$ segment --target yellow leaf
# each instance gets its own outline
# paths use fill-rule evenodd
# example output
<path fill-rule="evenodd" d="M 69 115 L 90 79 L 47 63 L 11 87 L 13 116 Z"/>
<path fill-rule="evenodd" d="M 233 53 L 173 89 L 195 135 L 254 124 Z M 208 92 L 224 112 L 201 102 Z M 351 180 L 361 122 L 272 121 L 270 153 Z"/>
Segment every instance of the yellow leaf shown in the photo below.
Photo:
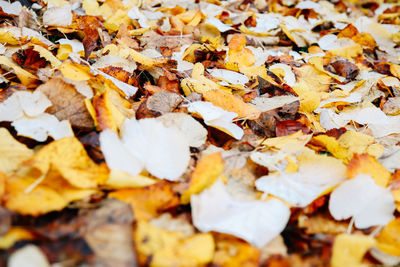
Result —
<path fill-rule="evenodd" d="M 143 65 L 147 67 L 151 67 L 159 64 L 159 62 L 158 61 L 153 59 L 138 52 L 132 49 L 129 49 L 129 54 L 134 61 Z"/>
<path fill-rule="evenodd" d="M 224 162 L 223 162 L 221 153 L 217 152 L 219 153 L 214 153 L 206 156 L 199 161 L 195 169 L 192 174 L 189 187 L 181 196 L 181 204 L 188 204 L 190 201 L 190 197 L 192 194 L 196 194 L 208 187 L 211 186 L 222 173 L 224 166 Z"/>
<path fill-rule="evenodd" d="M 319 71 L 311 65 L 307 64 L 306 64 L 301 67 L 296 69 L 296 72 L 298 76 L 297 79 L 299 83 L 302 82 L 306 85 L 307 85 L 308 89 L 314 92 L 324 92 L 328 90 L 332 81 L 332 78 L 324 72 Z"/>
<path fill-rule="evenodd" d="M 4 44 L 17 45 L 21 45 L 21 41 L 20 43 L 19 39 L 15 38 L 13 34 L 7 29 L 6 28 L 2 28 L 1 30 L 0 28 L 0 43 Z"/>
<path fill-rule="evenodd" d="M 5 235 L 1 236 L 0 237 L 0 249 L 5 250 L 12 247 L 16 242 L 24 240 L 30 240 L 34 239 L 34 235 L 32 233 L 25 229 L 21 227 L 14 227 L 10 229 L 9 229 L 7 233 Z"/>
<path fill-rule="evenodd" d="M 203 96 L 205 100 L 210 102 L 214 105 L 220 107 L 224 110 L 237 113 L 239 118 L 253 119 L 257 119 L 261 112 L 257 107 L 251 105 L 246 103 L 240 98 L 228 93 L 226 93 L 220 90 L 209 90 L 205 92 L 204 91 Z"/>
<path fill-rule="evenodd" d="M 156 183 L 156 180 L 143 175 L 138 174 L 140 175 L 133 176 L 125 172 L 117 170 L 111 170 L 109 177 L 110 178 L 106 181 L 106 185 L 116 189 L 123 188 L 132 188 L 148 186 Z"/>
<path fill-rule="evenodd" d="M 250 245 L 250 244 L 232 236 L 227 235 L 223 234 L 215 234 L 216 249 L 212 263 L 213 263 L 213 266 L 230 267 L 255 267 L 259 266 L 260 251 L 256 248 Z"/>
<path fill-rule="evenodd" d="M 255 62 L 255 57 L 251 50 L 245 47 L 247 41 L 245 35 L 239 34 L 233 36 L 229 42 L 229 61 L 238 64 L 240 68 L 240 66 L 250 66 L 254 64 Z"/>
<path fill-rule="evenodd" d="M 14 139 L 7 129 L 3 128 L 0 128 L 0 172 L 3 172 L 8 175 L 17 169 L 21 163 L 28 159 L 33 155 L 33 151 L 26 147 L 26 145 L 20 143 Z"/>
<path fill-rule="evenodd" d="M 100 11 L 99 5 L 97 1 L 98 0 L 83 0 L 82 3 L 82 7 L 85 11 L 87 15 L 94 16 L 99 16 L 101 13 L 101 9 Z"/>
<path fill-rule="evenodd" d="M 50 62 L 52 67 L 54 68 L 58 68 L 61 64 L 61 63 L 50 51 L 46 49 L 41 46 L 37 45 L 35 45 L 33 46 L 35 51 L 39 52 L 41 58 L 42 57 L 46 59 L 46 60 Z"/>
<path fill-rule="evenodd" d="M 152 226 L 151 224 L 144 221 L 139 221 L 134 236 L 139 258 L 139 263 L 145 264 L 148 258 L 150 261 L 150 266 L 158 267 L 159 266 L 201 266 L 211 262 L 214 252 L 215 246 L 213 238 L 210 233 L 200 233 L 185 237 L 182 232 L 174 231 L 168 231 Z"/>
<path fill-rule="evenodd" d="M 15 175 L 11 177 L 9 177 L 6 183 L 5 206 L 7 208 L 25 215 L 31 215 L 35 216 L 53 211 L 61 210 L 69 204 L 69 202 L 86 198 L 98 191 L 91 189 L 82 189 L 73 186 L 64 179 L 56 171 L 49 172 L 39 184 L 37 177 L 32 177 L 29 171 L 25 171 L 24 175 L 20 176 Z M 75 178 L 79 179 L 79 175 Z"/>
<path fill-rule="evenodd" d="M 384 149 L 383 146 L 375 142 L 374 138 L 368 135 L 361 133 L 349 130 L 340 136 L 337 141 L 336 138 L 325 135 L 319 135 L 312 138 L 325 146 L 328 152 L 330 152 L 335 158 L 342 159 L 345 163 L 349 162 L 355 153 L 358 154 L 367 153 L 375 157 L 380 157 L 382 154 Z"/>
<path fill-rule="evenodd" d="M 115 32 L 118 31 L 120 25 L 123 24 L 127 25 L 127 26 L 131 25 L 131 19 L 129 18 L 126 10 L 116 10 L 118 11 L 114 13 L 109 17 L 107 19 L 104 23 L 105 28 L 111 32 Z"/>
<path fill-rule="evenodd" d="M 366 252 L 375 244 L 375 240 L 369 236 L 357 235 L 341 234 L 336 236 L 333 247 L 331 262 L 331 267 L 341 267 L 348 266 L 355 267 L 362 266 L 361 262 Z"/>
<path fill-rule="evenodd" d="M 301 82 L 296 84 L 292 87 L 295 92 L 297 93 L 300 98 L 300 104 L 299 111 L 308 112 L 312 112 L 319 107 L 320 103 L 320 93 L 311 89 L 313 88 L 303 82 Z"/>
<path fill-rule="evenodd" d="M 193 68 L 192 73 L 192 78 L 186 78 L 181 81 L 181 85 L 185 95 L 189 95 L 191 92 L 195 92 L 204 94 L 206 92 L 210 90 L 217 90 L 222 88 L 222 86 L 211 80 L 206 78 L 204 75 L 204 66 L 200 63 L 196 63 Z"/>
<path fill-rule="evenodd" d="M 110 129 L 113 131 L 117 132 L 119 128 L 123 123 L 126 117 L 120 111 L 112 102 L 110 98 L 111 90 L 107 90 L 103 93 L 95 96 L 92 101 L 96 116 L 96 120 L 100 129 L 104 130 L 105 129 Z"/>
<path fill-rule="evenodd" d="M 0 56 L 0 65 L 4 65 L 12 69 L 14 69 L 13 70 L 22 84 L 27 86 L 31 86 L 38 80 L 37 77 L 28 72 L 12 62 L 6 57 L 4 56 Z"/>
<path fill-rule="evenodd" d="M 353 157 L 350 161 L 347 167 L 347 175 L 349 178 L 353 178 L 359 174 L 366 174 L 371 176 L 374 180 L 376 184 L 383 187 L 387 186 L 391 177 L 391 173 L 384 167 L 372 156 L 365 153 L 360 155 L 356 154 L 355 153 Z"/>
<path fill-rule="evenodd" d="M 360 44 L 356 43 L 355 44 L 347 46 L 334 49 L 328 51 L 330 52 L 327 52 L 333 56 L 343 57 L 349 59 L 353 59 L 361 55 L 362 55 L 363 51 L 362 47 Z"/>
<path fill-rule="evenodd" d="M 84 66 L 77 64 L 73 63 L 70 61 L 64 61 L 61 65 L 59 69 L 63 75 L 65 77 L 72 80 L 77 81 L 84 81 L 88 80 L 92 77 L 91 76 L 88 69 Z"/>
<path fill-rule="evenodd" d="M 179 205 L 179 200 L 178 196 L 174 193 L 168 184 L 163 182 L 159 182 L 145 187 L 128 189 L 123 189 L 112 192 L 109 197 L 118 199 L 119 200 L 130 204 L 134 212 L 136 218 L 140 220 L 148 220 L 158 216 L 160 211 L 166 210 Z"/>
<path fill-rule="evenodd" d="M 38 176 L 46 175 L 50 170 L 58 172 L 60 175 L 72 185 L 78 188 L 94 188 L 103 183 L 108 179 L 108 171 L 105 165 L 96 165 L 87 154 L 82 144 L 74 137 L 66 137 L 52 142 L 45 146 L 29 160 L 24 165 L 31 167 L 40 172 Z"/>
<path fill-rule="evenodd" d="M 377 247 L 383 251 L 389 254 L 397 256 L 400 256 L 400 218 L 397 218 L 387 224 L 376 238 L 377 242 Z"/>

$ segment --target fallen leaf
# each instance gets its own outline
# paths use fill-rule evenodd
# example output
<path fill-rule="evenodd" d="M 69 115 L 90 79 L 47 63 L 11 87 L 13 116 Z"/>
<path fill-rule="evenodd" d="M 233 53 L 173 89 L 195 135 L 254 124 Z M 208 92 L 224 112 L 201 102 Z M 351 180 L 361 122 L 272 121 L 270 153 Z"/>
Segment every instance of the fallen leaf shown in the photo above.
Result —
<path fill-rule="evenodd" d="M 191 195 L 200 193 L 200 192 L 214 183 L 219 177 L 222 173 L 224 166 L 222 159 L 221 153 L 215 153 L 206 156 L 201 159 L 197 164 L 196 168 L 193 172 L 190 180 L 189 187 L 186 191 L 184 191 L 181 197 L 181 204 L 189 204 Z"/>
<path fill-rule="evenodd" d="M 391 173 L 384 167 L 372 156 L 368 154 L 360 154 L 362 155 L 355 154 L 348 164 L 347 169 L 347 177 L 351 178 L 355 177 L 360 174 L 370 175 L 378 186 L 385 187 L 387 186 L 391 178 Z"/>
<path fill-rule="evenodd" d="M 229 94 L 219 90 L 207 90 L 203 95 L 204 99 L 209 102 L 210 102 L 215 106 L 219 107 L 227 111 L 237 113 L 239 118 L 252 119 L 257 119 L 261 112 L 257 107 L 252 105 L 245 102 L 239 98 L 231 94 Z"/>
<path fill-rule="evenodd" d="M 196 101 L 198 102 L 193 102 L 188 105 L 189 112 L 200 114 L 204 120 L 206 124 L 214 127 L 230 135 L 239 140 L 243 137 L 243 130 L 238 126 L 231 121 L 239 115 L 233 112 L 229 112 L 219 107 L 214 106 L 211 102 Z"/>
<path fill-rule="evenodd" d="M 300 207 L 305 207 L 328 190 L 332 188 L 345 179 L 346 175 L 345 165 L 340 161 L 331 157 L 313 154 L 302 154 L 297 157 L 298 171 L 291 173 L 293 172 L 272 173 L 257 180 L 255 184 L 258 190 L 268 193 L 281 198 L 295 206 Z M 314 164 L 318 161 L 318 165 Z"/>
<path fill-rule="evenodd" d="M 17 170 L 20 164 L 31 157 L 33 155 L 33 151 L 25 146 L 25 145 L 20 143 L 14 139 L 7 129 L 3 128 L 0 128 L 0 149 L 2 156 L 0 160 L 0 172 L 4 172 L 2 173 L 9 175 L 14 171 Z"/>
<path fill-rule="evenodd" d="M 139 255 L 139 261 L 143 264 L 149 264 L 149 266 L 200 266 L 211 262 L 213 257 L 215 244 L 212 235 L 209 233 L 200 233 L 187 237 L 184 236 L 182 232 L 174 231 L 168 231 L 152 226 L 151 224 L 144 221 L 139 221 L 135 233 L 135 240 L 137 244 L 137 248 Z M 143 261 L 140 261 L 140 257 L 142 257 Z M 145 259 L 149 259 L 149 262 Z"/>
<path fill-rule="evenodd" d="M 329 210 L 333 217 L 337 220 L 352 218 L 356 227 L 362 229 L 377 225 L 385 225 L 394 218 L 393 215 L 395 208 L 394 200 L 389 189 L 378 186 L 371 177 L 367 175 L 359 174 L 354 179 L 347 180 L 340 185 L 332 192 L 329 204 Z"/>
<path fill-rule="evenodd" d="M 388 223 L 382 230 L 376 238 L 377 243 L 377 247 L 381 250 L 391 255 L 400 256 L 400 241 L 399 236 L 400 226 L 400 220 L 397 218 Z"/>
<path fill-rule="evenodd" d="M 134 212 L 136 220 L 148 220 L 157 217 L 161 212 L 175 207 L 179 205 L 179 198 L 174 193 L 169 185 L 163 182 L 160 182 L 155 184 L 140 188 L 124 189 L 118 190 L 113 192 L 108 196 L 111 198 L 115 198 L 126 203 L 130 204 Z"/>
<path fill-rule="evenodd" d="M 333 247 L 331 263 L 332 267 L 348 266 L 352 266 L 356 267 L 359 266 L 363 266 L 362 260 L 367 251 L 375 245 L 375 241 L 371 236 L 356 235 L 343 234 L 336 236 L 335 241 Z"/>
<path fill-rule="evenodd" d="M 203 232 L 213 231 L 231 234 L 243 239 L 257 247 L 261 247 L 267 244 L 283 230 L 287 223 L 290 215 L 289 209 L 284 203 L 277 199 L 273 199 L 266 201 L 240 201 L 233 198 L 229 195 L 224 184 L 220 181 L 216 181 L 213 186 L 197 195 L 191 195 L 191 202 L 193 223 L 197 228 Z M 208 208 L 212 205 L 213 209 Z M 268 227 L 264 227 L 267 223 Z"/>
<path fill-rule="evenodd" d="M 86 108 L 84 101 L 85 97 L 76 91 L 75 87 L 73 85 L 66 83 L 60 78 L 54 78 L 43 84 L 36 89 L 43 92 L 52 103 L 52 105 L 46 111 L 51 114 L 55 115 L 59 120 L 69 120 L 72 126 L 82 129 L 91 129 L 94 125 L 93 121 L 89 113 Z"/>

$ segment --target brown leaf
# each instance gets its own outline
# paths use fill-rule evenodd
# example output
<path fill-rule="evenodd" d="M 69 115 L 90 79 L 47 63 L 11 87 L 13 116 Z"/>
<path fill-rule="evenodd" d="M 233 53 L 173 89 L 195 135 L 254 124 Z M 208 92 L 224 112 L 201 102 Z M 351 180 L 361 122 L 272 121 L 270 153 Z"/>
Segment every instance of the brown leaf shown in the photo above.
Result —
<path fill-rule="evenodd" d="M 348 80 L 353 79 L 357 76 L 359 72 L 359 68 L 354 64 L 347 60 L 338 60 L 334 62 L 331 65 L 334 69 L 336 73 L 337 74 L 348 79 Z"/>
<path fill-rule="evenodd" d="M 93 128 L 94 124 L 92 119 L 84 103 L 85 97 L 76 91 L 74 85 L 69 84 L 65 82 L 60 78 L 53 78 L 44 84 L 38 87 L 37 90 L 41 90 L 49 99 L 53 104 L 53 105 L 48 108 L 46 112 L 53 114 L 60 120 L 69 120 L 72 126 L 81 129 L 85 130 L 89 130 Z"/>
<path fill-rule="evenodd" d="M 156 93 L 151 96 L 145 101 L 141 104 L 136 112 L 136 117 L 137 119 L 153 117 L 157 117 L 161 115 L 166 113 L 171 112 L 183 101 L 182 97 L 177 94 L 169 92 L 163 91 L 164 92 Z"/>
<path fill-rule="evenodd" d="M 31 47 L 27 49 L 23 50 L 22 49 L 16 52 L 12 55 L 13 60 L 20 66 L 25 69 L 36 71 L 41 68 L 45 67 L 47 63 L 46 59 L 40 57 L 40 54 Z"/>

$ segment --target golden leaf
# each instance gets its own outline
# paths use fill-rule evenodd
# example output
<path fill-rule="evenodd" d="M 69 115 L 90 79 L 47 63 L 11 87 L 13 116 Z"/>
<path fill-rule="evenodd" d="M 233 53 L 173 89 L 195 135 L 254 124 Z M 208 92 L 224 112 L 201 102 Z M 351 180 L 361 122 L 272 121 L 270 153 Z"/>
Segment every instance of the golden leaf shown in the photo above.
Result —
<path fill-rule="evenodd" d="M 12 62 L 6 57 L 4 56 L 0 56 L 0 65 L 4 65 L 12 69 L 14 69 L 13 70 L 22 84 L 29 87 L 35 84 L 37 80 L 37 77 L 25 70 L 20 67 Z"/>
<path fill-rule="evenodd" d="M 108 171 L 105 165 L 98 165 L 92 161 L 87 154 L 82 144 L 74 137 L 66 137 L 52 142 L 44 147 L 28 161 L 23 164 L 39 171 L 38 177 L 47 174 L 50 170 L 58 172 L 60 175 L 72 185 L 78 188 L 94 188 L 103 183 L 108 179 Z"/>
<path fill-rule="evenodd" d="M 376 243 L 372 236 L 354 235 L 345 234 L 341 234 L 336 236 L 333 247 L 331 262 L 331 266 L 334 267 L 352 266 L 353 267 L 362 266 L 361 262 L 366 252 Z"/>
<path fill-rule="evenodd" d="M 189 187 L 181 196 L 181 204 L 188 204 L 190 201 L 190 197 L 192 194 L 196 194 L 208 187 L 211 186 L 222 173 L 224 166 L 224 162 L 223 162 L 221 153 L 217 152 L 219 153 L 214 153 L 206 156 L 199 161 L 195 169 L 192 174 Z"/>
<path fill-rule="evenodd" d="M 391 177 L 391 173 L 384 167 L 372 156 L 365 153 L 360 155 L 356 154 L 353 157 L 350 161 L 347 167 L 347 174 L 349 178 L 353 178 L 359 174 L 366 174 L 371 176 L 374 180 L 376 184 L 383 187 L 387 186 Z"/>
<path fill-rule="evenodd" d="M 53 211 L 61 210 L 65 207 L 72 201 L 83 199 L 97 192 L 95 189 L 82 189 L 73 186 L 64 179 L 56 172 L 49 172 L 43 179 L 31 176 L 29 171 L 25 171 L 23 176 L 14 175 L 6 180 L 5 207 L 11 210 L 16 211 L 22 214 L 35 216 Z M 79 175 L 75 178 L 79 179 Z"/>
<path fill-rule="evenodd" d="M 393 220 L 387 224 L 376 238 L 377 242 L 377 247 L 383 251 L 389 254 L 397 256 L 400 256 L 400 218 L 398 218 Z"/>
<path fill-rule="evenodd" d="M 150 266 L 202 266 L 212 261 L 215 245 L 212 235 L 209 233 L 200 233 L 185 237 L 183 232 L 175 231 L 167 231 L 153 226 L 149 223 L 144 221 L 139 221 L 135 232 L 134 237 L 136 243 L 139 259 L 139 263 L 146 264 L 147 259 L 150 259 Z"/>
<path fill-rule="evenodd" d="M 156 217 L 161 211 L 166 210 L 179 205 L 179 198 L 174 193 L 168 184 L 164 182 L 160 182 L 155 184 L 144 187 L 139 188 L 125 189 L 118 190 L 113 192 L 109 194 L 109 197 L 118 199 L 119 200 L 130 204 L 134 212 L 136 218 L 140 220 L 147 220 Z"/>
<path fill-rule="evenodd" d="M 228 93 L 224 92 L 220 90 L 209 90 L 205 92 L 204 91 L 203 96 L 205 100 L 210 102 L 214 105 L 220 107 L 224 110 L 237 113 L 239 118 L 253 119 L 257 119 L 261 112 L 258 108 L 252 105 L 246 103 L 240 98 Z"/>
<path fill-rule="evenodd" d="M 0 155 L 1 153 L 0 162 L 0 171 L 8 175 L 17 169 L 21 163 L 28 159 L 33 155 L 33 151 L 25 146 L 25 145 L 20 143 L 14 139 L 7 129 L 3 128 L 0 128 Z"/>

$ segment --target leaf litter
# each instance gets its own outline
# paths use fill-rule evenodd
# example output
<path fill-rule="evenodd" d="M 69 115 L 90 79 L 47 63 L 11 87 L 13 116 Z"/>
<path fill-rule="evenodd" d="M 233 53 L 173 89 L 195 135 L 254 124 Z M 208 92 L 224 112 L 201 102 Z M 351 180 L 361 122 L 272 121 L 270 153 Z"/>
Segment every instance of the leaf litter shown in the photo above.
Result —
<path fill-rule="evenodd" d="M 400 79 L 400 6 L 396 1 L 352 0 L 329 1 L 269 0 L 220 1 L 216 0 L 186 1 L 154 0 L 0 1 L 0 266 L 358 266 L 394 266 L 400 264 Z"/>

